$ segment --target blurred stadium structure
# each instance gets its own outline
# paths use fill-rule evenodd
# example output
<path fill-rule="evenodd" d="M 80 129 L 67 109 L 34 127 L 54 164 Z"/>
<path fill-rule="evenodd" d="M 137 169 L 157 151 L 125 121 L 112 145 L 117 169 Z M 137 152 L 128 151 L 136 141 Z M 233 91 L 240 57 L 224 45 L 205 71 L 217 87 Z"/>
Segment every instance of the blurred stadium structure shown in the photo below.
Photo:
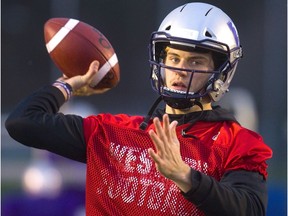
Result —
<path fill-rule="evenodd" d="M 1 90 L 2 95 L 1 114 L 1 176 L 2 208 L 1 212 L 3 216 L 63 215 L 80 216 L 85 215 L 84 209 L 85 189 L 85 164 L 78 163 L 40 150 L 33 150 L 19 144 L 8 136 L 3 124 L 9 112 L 18 101 L 35 89 L 51 82 L 61 74 L 51 62 L 45 48 L 43 33 L 43 23 L 51 17 L 69 17 L 76 18 L 95 26 L 107 36 L 115 49 L 117 53 L 121 69 L 121 81 L 118 87 L 105 94 L 82 99 L 75 98 L 63 107 L 63 112 L 76 113 L 85 116 L 92 113 L 105 112 L 117 113 L 121 112 L 145 114 L 156 96 L 151 90 L 148 78 L 149 74 L 148 53 L 147 47 L 151 32 L 157 29 L 163 17 L 172 9 L 188 1 L 181 0 L 177 1 L 160 0 L 156 1 L 134 0 L 121 1 L 113 0 L 94 1 L 84 0 L 41 1 L 35 0 L 26 1 L 12 0 L 2 0 L 2 26 L 1 30 L 2 40 L 2 65 Z M 268 216 L 272 215 L 283 216 L 287 214 L 287 93 L 286 87 L 287 83 L 287 2 L 283 0 L 257 0 L 253 1 L 245 0 L 237 2 L 224 0 L 216 4 L 229 14 L 237 25 L 244 50 L 244 58 L 240 63 L 232 85 L 231 91 L 222 99 L 221 104 L 234 112 L 240 122 L 247 127 L 260 133 L 268 145 L 272 147 L 274 154 L 273 158 L 269 161 L 269 195 Z M 34 182 L 31 187 L 27 178 L 32 173 Z M 203 2 L 215 4 L 212 0 Z M 113 103 L 108 99 L 113 97 Z"/>

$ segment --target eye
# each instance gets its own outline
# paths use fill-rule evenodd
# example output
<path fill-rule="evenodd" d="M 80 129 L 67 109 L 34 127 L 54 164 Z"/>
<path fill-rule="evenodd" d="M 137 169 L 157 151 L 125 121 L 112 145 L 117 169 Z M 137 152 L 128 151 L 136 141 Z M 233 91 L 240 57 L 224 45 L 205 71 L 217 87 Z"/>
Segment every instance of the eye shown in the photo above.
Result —
<path fill-rule="evenodd" d="M 175 56 L 169 56 L 168 59 L 168 61 L 174 64 L 176 64 L 180 62 L 180 58 Z"/>
<path fill-rule="evenodd" d="M 194 60 L 190 62 L 190 65 L 197 65 L 201 63 L 199 62 Z"/>
<path fill-rule="evenodd" d="M 198 66 L 204 65 L 202 64 L 204 63 L 198 60 L 193 60 L 195 59 L 191 60 L 188 62 L 189 65 L 193 67 Z"/>
<path fill-rule="evenodd" d="M 188 63 L 190 67 L 195 68 L 202 67 L 207 65 L 207 61 L 204 59 L 200 58 L 194 59 L 196 58 L 193 58 L 189 60 Z"/>

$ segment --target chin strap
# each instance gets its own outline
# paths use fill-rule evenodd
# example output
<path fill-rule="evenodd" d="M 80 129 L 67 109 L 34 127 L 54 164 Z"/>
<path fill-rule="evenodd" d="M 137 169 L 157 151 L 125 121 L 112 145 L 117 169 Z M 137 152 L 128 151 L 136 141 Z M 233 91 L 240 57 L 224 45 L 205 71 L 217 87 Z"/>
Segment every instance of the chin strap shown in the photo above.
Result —
<path fill-rule="evenodd" d="M 189 126 L 184 129 L 182 129 L 181 133 L 182 137 L 188 138 L 186 137 L 188 137 L 196 139 L 197 139 L 199 138 L 191 134 L 187 134 L 187 133 L 193 126 L 197 121 L 201 119 L 203 112 L 203 106 L 199 100 L 195 100 L 194 103 L 194 105 L 198 105 L 196 106 L 200 107 L 201 111 L 199 115 L 198 114 L 197 118 L 193 119 L 189 122 L 190 124 Z"/>
<path fill-rule="evenodd" d="M 197 139 L 197 137 L 193 135 L 187 133 L 192 127 L 201 117 L 203 113 L 203 107 L 200 101 L 198 100 L 193 100 L 195 101 L 190 101 L 189 106 L 190 104 L 189 108 L 196 105 L 200 107 L 201 111 L 199 116 L 197 116 L 197 118 L 190 121 L 190 125 L 186 128 L 182 130 L 181 135 L 184 137 L 189 137 Z M 147 128 L 149 120 L 150 120 L 155 110 L 159 104 L 163 99 L 162 95 L 161 97 L 160 95 L 153 104 L 148 113 L 143 121 L 140 125 L 139 127 L 141 130 L 145 130 Z"/>
<path fill-rule="evenodd" d="M 189 99 L 179 99 L 181 98 L 177 99 L 168 97 L 163 97 L 163 100 L 171 107 L 175 109 L 184 109 L 192 107 L 194 105 L 194 101 L 192 101 Z"/>
<path fill-rule="evenodd" d="M 156 108 L 162 100 L 163 99 L 162 96 L 159 96 L 153 104 L 144 120 L 140 125 L 139 127 L 141 130 L 145 130 L 147 128 L 148 124 L 148 123 Z"/>

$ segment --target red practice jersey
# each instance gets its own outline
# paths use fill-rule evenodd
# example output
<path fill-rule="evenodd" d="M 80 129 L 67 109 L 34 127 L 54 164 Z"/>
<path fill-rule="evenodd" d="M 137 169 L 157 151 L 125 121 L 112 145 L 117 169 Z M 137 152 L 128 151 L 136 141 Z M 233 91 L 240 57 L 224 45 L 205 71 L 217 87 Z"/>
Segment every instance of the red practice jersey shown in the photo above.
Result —
<path fill-rule="evenodd" d="M 86 196 L 86 212 L 88 216 L 103 215 L 176 215 L 204 215 L 195 205 L 184 198 L 177 186 L 170 180 L 162 176 L 156 169 L 154 163 L 148 154 L 148 149 L 154 146 L 148 134 L 148 130 L 153 129 L 153 124 L 149 124 L 147 130 L 143 131 L 139 129 L 139 124 L 143 121 L 143 117 L 137 116 L 101 114 L 101 115 L 84 118 L 84 129 L 87 146 L 87 173 Z M 181 137 L 181 130 L 190 124 L 177 126 L 177 132 L 183 160 L 194 169 L 210 176 L 219 181 L 225 172 L 240 169 L 259 172 L 266 178 L 267 174 L 266 170 L 267 166 L 265 160 L 270 157 L 270 149 L 263 142 L 261 137 L 256 133 L 242 127 L 238 123 L 231 121 L 207 122 L 199 121 L 188 131 L 199 139 Z"/>

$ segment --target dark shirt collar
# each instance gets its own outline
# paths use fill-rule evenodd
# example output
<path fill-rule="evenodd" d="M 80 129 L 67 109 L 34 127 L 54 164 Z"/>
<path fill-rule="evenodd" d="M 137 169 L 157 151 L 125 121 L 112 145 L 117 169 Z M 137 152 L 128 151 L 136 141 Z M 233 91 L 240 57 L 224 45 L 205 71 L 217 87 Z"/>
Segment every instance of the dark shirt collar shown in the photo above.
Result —
<path fill-rule="evenodd" d="M 197 121 L 217 122 L 222 121 L 232 121 L 237 122 L 237 121 L 232 113 L 227 110 L 222 108 L 219 106 L 215 106 L 212 110 L 208 110 L 204 111 L 203 112 L 200 118 L 199 117 L 201 113 L 201 111 L 188 113 L 189 114 L 169 114 L 170 121 L 177 120 L 179 125 L 187 123 L 192 121 L 197 118 Z M 154 113 L 153 117 L 158 117 L 162 120 L 162 117 L 165 113 L 165 111 L 166 110 L 158 108 Z"/>

